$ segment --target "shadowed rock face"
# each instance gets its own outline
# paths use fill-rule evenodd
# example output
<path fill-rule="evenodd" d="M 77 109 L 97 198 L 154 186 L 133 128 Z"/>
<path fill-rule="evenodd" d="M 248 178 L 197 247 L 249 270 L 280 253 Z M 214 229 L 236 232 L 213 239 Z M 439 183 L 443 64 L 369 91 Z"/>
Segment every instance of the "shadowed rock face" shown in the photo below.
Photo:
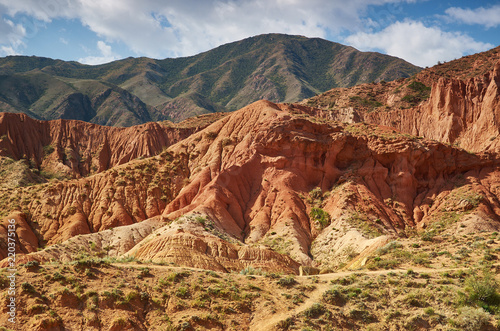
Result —
<path fill-rule="evenodd" d="M 78 234 L 93 236 L 97 232 L 124 225 L 131 226 L 146 219 L 160 215 L 163 223 L 155 230 L 145 230 L 127 255 L 143 260 L 163 261 L 215 270 L 239 270 L 249 265 L 267 270 L 285 270 L 297 273 L 299 265 L 330 266 L 346 246 L 353 245 L 358 252 L 380 246 L 391 236 L 404 235 L 413 229 L 422 229 L 430 226 L 444 215 L 460 218 L 469 215 L 498 225 L 500 184 L 496 158 L 486 155 L 477 155 L 433 141 L 404 135 L 390 128 L 364 124 L 344 124 L 310 117 L 306 107 L 259 101 L 227 116 L 172 146 L 159 156 L 130 162 L 87 178 L 43 185 L 37 191 L 26 189 L 17 191 L 25 214 L 15 214 L 26 233 L 23 246 L 26 252 L 33 252 L 41 243 L 71 245 L 64 241 Z M 313 208 L 320 208 L 331 216 L 325 221 L 312 218 Z M 30 257 L 42 260 L 50 258 L 51 254 L 34 253 Z"/>

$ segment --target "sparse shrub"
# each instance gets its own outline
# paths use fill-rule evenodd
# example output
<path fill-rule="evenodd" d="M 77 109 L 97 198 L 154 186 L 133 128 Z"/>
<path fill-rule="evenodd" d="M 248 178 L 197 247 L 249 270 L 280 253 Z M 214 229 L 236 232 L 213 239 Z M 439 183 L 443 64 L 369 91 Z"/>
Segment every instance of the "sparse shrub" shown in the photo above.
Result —
<path fill-rule="evenodd" d="M 178 329 L 181 330 L 188 330 L 192 329 L 191 324 L 187 321 L 184 322 L 180 324 Z"/>
<path fill-rule="evenodd" d="M 370 270 L 384 269 L 388 270 L 397 268 L 401 263 L 401 262 L 395 259 L 384 259 L 379 257 L 375 257 L 375 258 L 369 260 L 367 264 L 366 263 L 366 268 Z"/>
<path fill-rule="evenodd" d="M 315 188 L 309 192 L 309 198 L 307 202 L 312 204 L 317 203 L 319 202 L 320 204 L 323 199 L 323 194 L 321 188 L 317 187 Z"/>
<path fill-rule="evenodd" d="M 335 288 L 325 291 L 322 296 L 322 300 L 327 303 L 339 306 L 343 306 L 346 302 L 346 298 L 345 297 L 338 289 Z"/>
<path fill-rule="evenodd" d="M 191 274 L 187 271 L 182 271 L 180 272 L 176 272 L 172 273 L 165 278 L 164 280 L 171 282 L 175 282 L 176 283 L 185 278 L 189 277 L 190 275 Z"/>
<path fill-rule="evenodd" d="M 304 302 L 301 296 L 296 294 L 295 293 L 292 297 L 292 303 L 295 304 L 303 303 Z"/>
<path fill-rule="evenodd" d="M 430 92 L 431 88 L 422 83 L 417 81 L 413 81 L 413 82 L 408 85 L 408 86 L 413 92 L 404 96 L 402 100 L 414 105 L 422 101 L 427 99 L 430 95 Z"/>
<path fill-rule="evenodd" d="M 189 290 L 185 287 L 180 287 L 176 290 L 175 294 L 177 297 L 182 298 L 186 298 L 190 296 Z"/>
<path fill-rule="evenodd" d="M 428 305 L 425 299 L 421 293 L 419 292 L 411 292 L 405 296 L 404 301 L 405 302 L 409 305 L 415 307 L 424 307 Z"/>
<path fill-rule="evenodd" d="M 353 309 L 349 311 L 349 317 L 353 318 L 353 319 L 362 321 L 366 323 L 371 323 L 376 321 L 377 320 L 376 316 L 369 312 L 368 310 L 364 309 Z"/>
<path fill-rule="evenodd" d="M 111 299 L 116 301 L 121 300 L 123 300 L 124 292 L 118 289 L 114 289 L 110 292 L 109 291 L 105 291 L 101 294 L 104 296 Z"/>
<path fill-rule="evenodd" d="M 27 282 L 25 282 L 21 284 L 21 286 L 22 290 L 28 293 L 33 294 L 37 293 L 36 289 L 33 286 L 33 285 Z"/>
<path fill-rule="evenodd" d="M 424 309 L 424 313 L 427 315 L 434 315 L 435 313 L 434 309 L 432 307 L 428 307 Z"/>
<path fill-rule="evenodd" d="M 222 139 L 221 143 L 221 147 L 223 148 L 227 146 L 232 145 L 233 142 L 231 138 L 227 137 L 223 138 L 225 139 Z"/>
<path fill-rule="evenodd" d="M 320 316 L 326 312 L 326 310 L 324 306 L 320 303 L 314 303 L 311 307 L 307 308 L 304 312 L 304 315 L 309 318 L 316 318 Z"/>
<path fill-rule="evenodd" d="M 207 219 L 205 217 L 201 216 L 197 216 L 196 218 L 195 216 L 195 221 L 196 221 L 203 226 L 205 226 L 205 225 L 207 221 Z"/>
<path fill-rule="evenodd" d="M 496 259 L 496 257 L 493 253 L 492 255 L 492 251 L 488 249 L 489 250 L 486 250 L 483 256 L 483 260 L 488 261 L 492 261 Z"/>
<path fill-rule="evenodd" d="M 130 292 L 125 296 L 124 301 L 126 303 L 128 303 L 132 301 L 140 295 L 135 291 L 132 291 Z"/>
<path fill-rule="evenodd" d="M 484 330 L 484 328 L 489 322 L 491 316 L 485 311 L 481 308 L 464 307 L 460 309 L 460 313 L 456 320 L 450 321 L 450 324 L 455 327 L 458 327 L 462 330 L 469 331 L 477 331 Z"/>
<path fill-rule="evenodd" d="M 293 318 L 289 317 L 284 320 L 279 321 L 277 325 L 278 329 L 284 330 L 288 330 L 293 326 L 294 322 Z"/>
<path fill-rule="evenodd" d="M 251 266 L 248 266 L 246 267 L 240 271 L 240 274 L 245 275 L 263 275 L 264 273 L 261 268 L 256 269 Z"/>
<path fill-rule="evenodd" d="M 220 278 L 220 275 L 216 273 L 217 272 L 210 270 L 205 271 L 206 274 L 212 277 L 216 278 Z"/>
<path fill-rule="evenodd" d="M 148 293 L 148 292 L 143 291 L 143 292 L 140 293 L 140 297 L 141 301 L 147 301 L 150 297 Z"/>
<path fill-rule="evenodd" d="M 24 266 L 27 268 L 36 268 L 40 266 L 40 265 L 39 261 L 34 260 L 32 261 L 28 261 Z"/>
<path fill-rule="evenodd" d="M 484 272 L 482 276 L 474 275 L 469 276 L 465 281 L 465 294 L 460 294 L 459 303 L 471 305 L 476 304 L 487 310 L 492 310 L 492 306 L 498 306 L 500 303 L 500 296 L 497 291 L 498 285 L 493 275 L 489 272 Z"/>
<path fill-rule="evenodd" d="M 330 225 L 331 220 L 330 216 L 327 212 L 320 208 L 313 207 L 311 210 L 309 217 L 310 215 L 310 217 L 313 222 L 317 222 L 319 223 L 321 228 L 324 228 Z"/>
<path fill-rule="evenodd" d="M 285 287 L 289 287 L 293 286 L 297 283 L 293 276 L 288 276 L 286 277 L 280 278 L 277 282 L 278 285 Z"/>
<path fill-rule="evenodd" d="M 421 234 L 421 238 L 423 241 L 427 241 L 431 242 L 433 241 L 436 234 L 437 233 L 433 230 L 427 230 Z"/>
<path fill-rule="evenodd" d="M 218 133 L 214 131 L 210 131 L 206 133 L 206 138 L 209 140 L 213 140 L 217 138 L 218 134 Z"/>
<path fill-rule="evenodd" d="M 266 272 L 265 277 L 273 279 L 277 279 L 280 278 L 280 274 L 276 273 L 274 273 L 270 272 L 272 273 L 267 273 Z"/>
<path fill-rule="evenodd" d="M 43 147 L 44 156 L 47 156 L 53 153 L 55 149 L 54 148 L 52 145 L 47 145 Z"/>
<path fill-rule="evenodd" d="M 137 276 L 137 278 L 142 279 L 144 277 L 152 275 L 150 273 L 150 269 L 146 267 L 142 268 L 139 268 L 140 272 Z"/>
<path fill-rule="evenodd" d="M 347 256 L 348 260 L 350 261 L 355 258 L 358 254 L 358 253 L 352 245 L 353 244 L 349 244 L 348 246 L 343 249 L 343 253 Z"/>

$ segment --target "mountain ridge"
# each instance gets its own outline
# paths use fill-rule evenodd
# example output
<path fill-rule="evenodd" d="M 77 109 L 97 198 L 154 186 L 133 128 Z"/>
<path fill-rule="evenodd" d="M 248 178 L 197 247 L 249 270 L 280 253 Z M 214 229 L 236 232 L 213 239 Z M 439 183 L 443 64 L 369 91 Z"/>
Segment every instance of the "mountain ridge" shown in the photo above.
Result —
<path fill-rule="evenodd" d="M 411 76 L 421 69 L 397 58 L 372 52 L 360 52 L 353 48 L 321 39 L 275 34 L 269 34 L 247 38 L 243 40 L 226 44 L 194 56 L 159 60 L 147 58 L 128 58 L 96 66 L 45 58 L 12 56 L 0 59 L 0 84 L 10 86 L 4 90 L 0 88 L 0 111 L 23 112 L 39 119 L 81 119 L 98 124 L 116 126 L 130 126 L 150 121 L 167 120 L 180 121 L 189 117 L 205 113 L 237 110 L 254 101 L 265 99 L 275 102 L 295 102 L 322 92 L 336 86 L 351 86 L 372 81 L 389 80 Z M 92 102 L 101 99 L 109 88 L 115 93 L 107 95 L 102 103 Z M 88 89 L 88 84 L 94 84 L 96 88 Z M 79 92 L 81 96 L 70 96 Z"/>

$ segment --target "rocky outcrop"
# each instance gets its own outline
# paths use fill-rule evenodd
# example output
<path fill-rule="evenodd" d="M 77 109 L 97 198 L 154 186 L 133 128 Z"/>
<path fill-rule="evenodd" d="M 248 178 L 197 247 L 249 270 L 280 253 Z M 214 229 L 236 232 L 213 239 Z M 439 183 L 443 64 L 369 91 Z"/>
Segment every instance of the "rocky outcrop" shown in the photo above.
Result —
<path fill-rule="evenodd" d="M 21 249 L 25 255 L 18 255 L 17 264 L 21 264 L 31 261 L 48 262 L 52 261 L 69 262 L 87 257 L 119 257 L 126 253 L 145 238 L 158 228 L 162 227 L 165 224 L 156 216 L 142 222 L 101 231 L 96 233 L 82 232 L 62 242 L 49 246 L 45 249 L 36 251 L 37 246 L 37 239 L 35 235 L 27 236 L 19 231 L 23 227 L 22 218 L 13 216 L 17 223 L 17 235 L 24 240 L 32 238 L 34 242 L 28 249 Z M 3 267 L 7 266 L 4 259 Z M 3 231 L 4 227 L 0 227 L 0 231 Z M 2 237 L 4 233 L 0 233 Z"/>
<path fill-rule="evenodd" d="M 497 138 L 500 132 L 500 62 L 498 62 L 491 72 L 483 76 L 465 80 L 441 78 L 433 84 L 430 97 L 427 101 L 414 108 L 387 112 L 380 112 L 365 113 L 363 117 L 364 121 L 371 123 L 394 127 L 401 131 L 417 136 L 421 136 L 460 147 L 472 152 L 491 152 L 498 153 L 500 149 L 500 142 Z"/>
<path fill-rule="evenodd" d="M 330 195 L 323 203 L 323 207 L 335 221 L 348 226 L 360 222 L 368 225 L 381 233 L 403 235 L 408 228 L 425 227 L 431 223 L 444 205 L 449 202 L 446 197 L 458 185 L 462 187 L 483 173 L 496 174 L 495 161 L 435 142 L 406 136 L 390 129 L 361 124 L 346 126 L 330 123 L 317 123 L 294 113 L 301 112 L 298 108 L 261 101 L 251 105 L 216 123 L 171 148 L 176 153 L 190 154 L 190 182 L 166 208 L 162 215 L 169 220 L 192 212 L 206 213 L 221 231 L 236 239 L 248 243 L 265 243 L 278 250 L 285 251 L 295 260 L 304 265 L 311 264 L 310 246 L 320 231 L 327 231 L 311 221 L 309 213 L 312 207 L 305 198 L 313 188 L 317 188 Z M 492 185 L 474 181 L 474 185 L 466 186 L 462 195 L 467 198 L 475 193 L 479 198 L 470 209 L 478 207 L 490 218 L 498 221 L 498 201 L 493 197 L 486 199 Z"/>
<path fill-rule="evenodd" d="M 490 155 L 477 155 L 431 140 L 407 135 L 387 127 L 365 124 L 342 124 L 308 115 L 309 108 L 259 101 L 227 116 L 172 146 L 159 156 L 131 162 L 87 178 L 41 185 L 36 189 L 19 189 L 1 209 L 19 209 L 24 212 L 22 217 L 38 241 L 26 239 L 26 251 L 31 252 L 36 246 L 66 242 L 79 233 L 88 235 L 126 225 L 132 229 L 133 224 L 159 215 L 164 225 L 140 240 L 126 255 L 145 261 L 167 262 L 216 270 L 237 271 L 249 266 L 270 270 L 284 270 L 297 273 L 300 265 L 331 269 L 339 257 L 371 251 L 393 236 L 403 236 L 415 230 L 425 231 L 444 219 L 453 222 L 470 215 L 495 224 L 500 220 L 500 172 L 496 159 Z M 0 201 L 13 192 L 5 191 Z"/>
<path fill-rule="evenodd" d="M 176 128 L 158 123 L 147 123 L 142 125 L 126 128 L 118 128 L 101 126 L 80 121 L 68 120 L 42 121 L 34 120 L 23 114 L 0 113 L 0 156 L 7 156 L 16 160 L 26 159 L 32 168 L 59 176 L 78 177 L 100 172 L 125 163 L 139 157 L 149 157 L 159 154 L 162 150 L 196 132 L 201 127 L 192 127 Z"/>
<path fill-rule="evenodd" d="M 280 254 L 267 247 L 256 245 L 242 245 L 242 243 L 232 239 L 222 232 L 212 231 L 208 228 L 210 221 L 199 214 L 192 214 L 188 216 L 182 217 L 168 225 L 156 231 L 146 238 L 127 253 L 125 257 L 132 257 L 145 261 L 151 261 L 161 263 L 173 263 L 179 265 L 224 272 L 238 272 L 249 266 L 264 271 L 294 273 L 298 273 L 299 264 L 288 256 Z"/>
<path fill-rule="evenodd" d="M 0 238 L 5 239 L 7 231 L 6 224 L 8 219 L 15 218 L 19 231 L 24 231 L 27 235 L 18 234 L 20 253 L 35 252 L 38 248 L 63 242 L 75 236 L 99 232 L 105 230 L 126 225 L 131 225 L 161 214 L 167 203 L 175 197 L 184 184 L 184 180 L 188 175 L 185 164 L 186 160 L 181 156 L 174 160 L 171 154 L 166 152 L 156 157 L 143 160 L 136 160 L 95 175 L 77 180 L 53 182 L 32 188 L 5 189 L 0 192 L 0 207 L 2 211 L 22 211 L 7 215 L 0 226 Z M 0 256 L 6 257 L 6 250 L 1 246 Z"/>

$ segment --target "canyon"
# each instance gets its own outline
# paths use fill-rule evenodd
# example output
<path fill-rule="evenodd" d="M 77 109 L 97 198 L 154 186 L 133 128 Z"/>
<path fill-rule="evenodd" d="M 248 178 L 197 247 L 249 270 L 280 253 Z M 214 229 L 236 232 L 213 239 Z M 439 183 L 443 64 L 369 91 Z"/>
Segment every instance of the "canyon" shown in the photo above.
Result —
<path fill-rule="evenodd" d="M 180 329 L 186 309 L 202 309 L 204 304 L 180 290 L 200 291 L 191 275 L 198 275 L 205 287 L 204 274 L 215 279 L 242 273 L 252 281 L 258 277 L 274 278 L 286 297 L 296 283 L 290 275 L 298 275 L 301 267 L 310 267 L 320 275 L 301 279 L 302 301 L 315 298 L 325 305 L 342 306 L 336 299 L 314 291 L 327 290 L 327 281 L 345 287 L 350 280 L 338 280 L 343 271 L 357 283 L 368 270 L 396 267 L 421 268 L 397 279 L 427 273 L 427 279 L 411 280 L 409 287 L 422 288 L 431 281 L 460 287 L 465 274 L 446 284 L 435 275 L 440 263 L 454 273 L 477 261 L 482 266 L 496 259 L 497 234 L 500 230 L 499 105 L 500 64 L 497 50 L 426 69 L 409 78 L 333 89 L 298 103 L 278 103 L 260 100 L 233 112 L 202 115 L 179 123 L 153 122 L 125 128 L 114 128 L 72 120 L 39 121 L 22 114 L 0 114 L 0 154 L 4 183 L 0 188 L 0 265 L 6 268 L 8 223 L 15 218 L 19 264 L 28 270 L 52 270 L 52 264 L 60 264 L 59 274 L 71 267 L 74 273 L 84 273 L 88 283 L 94 284 L 95 274 L 122 275 L 122 267 L 139 272 L 136 296 L 113 304 L 104 293 L 97 296 L 103 310 L 129 311 L 131 302 L 145 315 L 128 315 L 122 323 L 102 315 L 96 323 L 97 310 L 89 308 L 89 317 L 80 322 L 88 328 L 146 327 L 160 324 L 147 305 L 168 308 Z M 361 321 L 387 326 L 377 312 L 364 319 L 329 306 L 342 330 L 360 326 Z M 244 300 L 230 308 L 246 316 L 267 315 L 264 301 Z M 95 296 L 76 289 L 78 296 L 56 292 L 63 309 L 75 309 Z M 23 317 L 39 329 L 67 326 L 63 320 L 44 316 L 44 326 L 25 311 Z M 180 291 L 153 303 L 153 281 Z M 471 252 L 465 257 L 455 258 L 473 242 L 487 241 L 478 235 L 491 236 L 483 252 Z M 274 319 L 275 324 L 298 323 L 306 308 Z M 221 329 L 229 327 L 219 317 L 188 322 Z M 260 283 L 269 302 L 276 302 L 267 280 Z M 237 320 L 247 330 L 262 327 L 258 322 Z M 403 246 L 408 255 L 387 259 L 388 252 L 401 252 Z M 427 316 L 417 318 L 444 327 L 442 321 Z M 194 299 L 189 308 L 173 298 Z M 43 288 L 41 274 L 34 274 L 38 288 Z M 395 277 L 380 269 L 374 276 Z M 466 61 L 462 74 L 454 70 Z M 448 315 L 458 319 L 460 311 Z M 430 262 L 431 252 L 438 261 Z M 245 283 L 240 274 L 237 282 Z"/>

